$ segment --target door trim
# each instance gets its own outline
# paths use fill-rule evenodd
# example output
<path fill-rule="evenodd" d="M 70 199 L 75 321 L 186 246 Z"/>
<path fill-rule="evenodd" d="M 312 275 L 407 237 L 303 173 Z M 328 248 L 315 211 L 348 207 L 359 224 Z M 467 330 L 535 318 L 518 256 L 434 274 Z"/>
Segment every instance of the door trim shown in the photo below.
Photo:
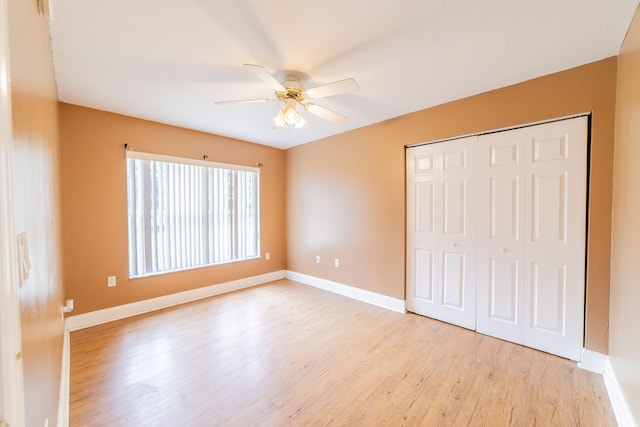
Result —
<path fill-rule="evenodd" d="M 590 119 L 593 112 L 584 112 L 576 114 L 550 119 L 533 122 L 512 126 L 484 131 L 463 135 L 421 142 L 413 144 L 405 145 L 405 149 L 425 145 L 445 142 L 455 140 L 471 137 L 479 136 L 501 132 L 524 128 L 544 124 L 562 121 L 580 117 L 589 117 L 589 130 L 590 128 Z M 588 136 L 590 141 L 589 134 Z"/>
<path fill-rule="evenodd" d="M 4 422 L 17 426 L 24 425 L 24 406 L 19 309 L 17 293 L 17 258 L 15 236 L 13 221 L 12 174 L 12 123 L 11 106 L 8 29 L 8 6 L 6 0 L 0 0 L 0 197 L 0 267 L 0 413 L 0 417 L 4 417 Z"/>

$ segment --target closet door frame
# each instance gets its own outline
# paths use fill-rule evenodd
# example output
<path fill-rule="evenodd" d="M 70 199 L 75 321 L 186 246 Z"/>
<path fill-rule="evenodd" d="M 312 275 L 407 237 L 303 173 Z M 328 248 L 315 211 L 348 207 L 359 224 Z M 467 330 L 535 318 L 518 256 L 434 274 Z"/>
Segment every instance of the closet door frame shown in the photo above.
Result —
<path fill-rule="evenodd" d="M 471 281 L 476 300 L 477 313 L 475 327 L 479 332 L 522 344 L 574 360 L 579 360 L 584 343 L 584 322 L 586 287 L 586 275 L 588 163 L 588 114 L 580 115 L 469 136 L 478 140 L 476 167 L 479 175 L 487 172 L 486 161 L 512 161 L 514 168 L 524 168 L 524 173 L 508 172 L 495 177 L 494 182 L 479 184 L 471 193 L 477 193 L 479 209 L 483 197 L 490 198 L 501 192 L 504 197 L 512 188 L 513 207 L 517 215 L 494 222 L 492 233 L 508 236 L 506 240 L 488 243 L 488 239 L 480 235 L 483 226 L 491 225 L 489 212 L 479 212 L 477 218 L 477 278 Z M 416 282 L 414 237 L 411 230 L 412 222 L 416 220 L 411 199 L 415 161 L 410 155 L 411 150 L 424 144 L 407 147 L 407 244 L 406 285 L 408 310 L 446 321 L 440 314 L 437 304 L 429 313 L 417 311 L 414 302 Z M 480 139 L 485 135 L 495 135 L 496 141 L 507 134 L 501 153 L 483 148 Z M 512 291 L 506 296 L 514 303 L 503 311 L 490 306 L 505 288 Z M 494 289 L 492 295 L 487 287 L 486 281 L 496 274 L 512 278 L 511 282 L 501 281 L 502 291 Z M 437 294 L 438 267 L 434 261 L 430 272 L 433 285 L 432 302 L 442 302 L 441 296 Z M 545 227 L 547 231 L 557 229 L 559 238 L 548 239 L 548 247 L 543 241 L 544 236 L 532 234 L 537 223 L 538 231 Z M 564 173 L 552 164 L 566 160 L 569 156 L 577 158 Z M 557 204 L 559 215 L 549 216 L 545 204 Z M 572 245 L 571 256 L 565 260 L 557 250 Z M 508 132 L 518 136 L 519 142 L 509 149 Z M 432 219 L 435 225 L 443 221 L 442 212 L 435 210 Z M 498 328 L 491 328 L 486 313 L 493 314 L 493 324 L 503 324 Z M 540 203 L 545 193 L 554 193 L 551 202 Z M 436 246 L 440 251 L 446 244 L 436 235 Z M 488 253 L 481 255 L 481 245 L 486 246 Z M 481 274 L 485 281 L 482 287 L 479 282 Z M 433 197 L 440 197 L 436 190 L 434 185 Z M 572 128 L 566 132 L 561 128 L 566 125 Z M 564 201 L 554 202 L 561 194 Z M 433 146 L 447 141 L 437 141 Z"/>

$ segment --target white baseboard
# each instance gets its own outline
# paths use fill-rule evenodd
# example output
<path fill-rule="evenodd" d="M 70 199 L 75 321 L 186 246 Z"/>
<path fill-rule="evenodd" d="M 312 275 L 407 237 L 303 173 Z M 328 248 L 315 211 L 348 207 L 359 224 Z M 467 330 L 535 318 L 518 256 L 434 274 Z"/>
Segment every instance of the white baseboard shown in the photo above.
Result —
<path fill-rule="evenodd" d="M 69 403 L 70 381 L 70 335 L 69 331 L 65 329 L 63 336 L 62 363 L 59 393 L 59 397 L 57 427 L 68 427 L 69 423 Z"/>
<path fill-rule="evenodd" d="M 285 278 L 285 270 L 278 271 L 195 289 L 127 304 L 67 317 L 65 321 L 65 326 L 68 331 L 73 331 L 157 310 L 173 306 L 254 286 Z"/>
<path fill-rule="evenodd" d="M 632 413 L 617 379 L 609 358 L 607 357 L 605 364 L 604 379 L 605 384 L 613 410 L 619 427 L 638 427 L 637 423 L 634 419 Z"/>
<path fill-rule="evenodd" d="M 634 419 L 611 365 L 609 356 L 583 348 L 581 361 L 577 363 L 580 368 L 603 375 L 603 377 L 609 398 L 617 423 L 621 427 L 639 427 Z"/>
<path fill-rule="evenodd" d="M 354 299 L 381 307 L 401 313 L 406 313 L 406 303 L 405 301 L 377 293 L 324 279 L 308 275 L 286 270 L 284 276 L 288 279 L 325 290 L 345 296 Z"/>
<path fill-rule="evenodd" d="M 581 359 L 578 363 L 579 367 L 585 370 L 600 374 L 604 374 L 606 368 L 607 356 L 601 353 L 590 350 L 583 348 L 582 350 Z"/>

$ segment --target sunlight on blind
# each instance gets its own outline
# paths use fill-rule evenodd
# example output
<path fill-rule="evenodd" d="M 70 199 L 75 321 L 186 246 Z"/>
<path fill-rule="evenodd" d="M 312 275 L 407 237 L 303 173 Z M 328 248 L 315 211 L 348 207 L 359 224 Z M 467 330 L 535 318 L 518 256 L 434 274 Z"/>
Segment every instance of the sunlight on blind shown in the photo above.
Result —
<path fill-rule="evenodd" d="M 137 277 L 259 257 L 259 176 L 257 171 L 196 165 L 127 157 L 127 166 L 129 247 L 129 277 Z"/>

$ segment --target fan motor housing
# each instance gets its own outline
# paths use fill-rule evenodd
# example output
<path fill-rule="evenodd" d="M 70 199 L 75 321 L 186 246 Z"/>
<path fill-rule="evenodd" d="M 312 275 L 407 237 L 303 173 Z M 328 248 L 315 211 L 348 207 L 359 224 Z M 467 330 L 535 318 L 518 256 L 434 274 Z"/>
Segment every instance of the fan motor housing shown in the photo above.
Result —
<path fill-rule="evenodd" d="M 299 102 L 305 99 L 306 95 L 298 77 L 294 75 L 286 75 L 282 84 L 286 90 L 286 92 L 279 91 L 275 91 L 277 97 L 280 101 L 284 101 L 287 99 L 294 99 Z"/>

